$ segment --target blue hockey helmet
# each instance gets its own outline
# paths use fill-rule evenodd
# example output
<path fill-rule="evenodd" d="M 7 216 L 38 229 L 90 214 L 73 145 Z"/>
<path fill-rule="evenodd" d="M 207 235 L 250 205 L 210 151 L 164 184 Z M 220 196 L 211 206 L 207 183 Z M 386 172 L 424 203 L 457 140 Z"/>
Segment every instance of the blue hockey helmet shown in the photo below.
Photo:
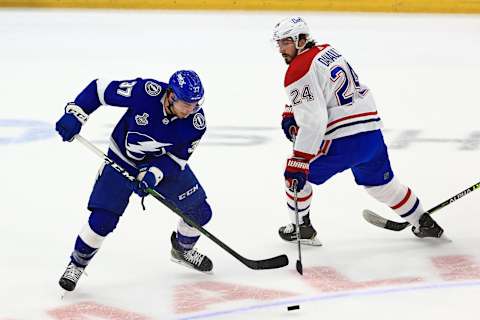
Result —
<path fill-rule="evenodd" d="M 169 80 L 169 87 L 171 88 L 177 99 L 179 99 L 189 103 L 196 103 L 200 105 L 204 96 L 204 89 L 200 79 L 196 72 L 189 70 L 179 70 L 172 75 Z"/>

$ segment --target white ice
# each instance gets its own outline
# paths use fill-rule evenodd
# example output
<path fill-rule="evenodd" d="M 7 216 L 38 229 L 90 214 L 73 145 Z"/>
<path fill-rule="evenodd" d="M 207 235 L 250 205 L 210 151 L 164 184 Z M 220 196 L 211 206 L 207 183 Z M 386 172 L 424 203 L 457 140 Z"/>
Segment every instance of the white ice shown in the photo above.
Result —
<path fill-rule="evenodd" d="M 315 188 L 311 216 L 325 247 L 303 249 L 304 277 L 295 272 L 296 246 L 281 242 L 277 234 L 278 227 L 289 222 L 284 201 L 282 170 L 291 147 L 278 126 L 286 97 L 282 85 L 286 66 L 270 40 L 273 24 L 290 13 L 135 11 L 0 10 L 0 141 L 2 189 L 0 207 L 0 320 L 53 319 L 379 319 L 478 319 L 478 298 L 480 294 L 480 219 L 478 207 L 480 192 L 471 194 L 435 214 L 452 243 L 416 239 L 409 230 L 397 233 L 370 226 L 361 216 L 362 208 L 369 208 L 391 219 L 399 219 L 357 187 L 348 171 Z M 170 236 L 178 217 L 153 199 L 146 199 L 147 211 L 142 212 L 139 200 L 134 196 L 116 231 L 107 239 L 74 292 L 61 299 L 57 282 L 68 261 L 76 235 L 88 218 L 86 203 L 101 160 L 78 143 L 62 143 L 52 129 L 66 102 L 70 101 L 94 78 L 130 79 L 139 76 L 167 80 L 172 71 L 191 67 L 201 75 L 206 89 L 205 111 L 210 130 L 190 161 L 208 196 L 215 215 L 206 228 L 248 259 L 263 259 L 286 252 L 291 265 L 274 271 L 255 271 L 248 269 L 208 239 L 203 236 L 197 246 L 214 261 L 214 275 L 204 275 L 169 262 Z M 480 69 L 480 20 L 478 15 L 428 15 L 303 13 L 318 41 L 336 46 L 348 59 L 364 83 L 372 89 L 385 124 L 392 164 L 398 177 L 418 194 L 426 210 L 479 181 L 480 142 L 478 88 Z M 123 110 L 104 108 L 95 112 L 81 133 L 105 150 L 109 132 Z M 300 304 L 300 310 L 287 311 L 287 306 Z"/>

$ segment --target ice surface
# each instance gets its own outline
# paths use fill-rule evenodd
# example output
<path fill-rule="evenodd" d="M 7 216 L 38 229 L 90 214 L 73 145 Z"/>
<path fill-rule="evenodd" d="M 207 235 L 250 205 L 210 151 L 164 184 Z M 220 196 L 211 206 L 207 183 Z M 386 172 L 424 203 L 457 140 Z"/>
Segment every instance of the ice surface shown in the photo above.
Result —
<path fill-rule="evenodd" d="M 285 65 L 270 40 L 273 25 L 288 13 L 135 11 L 0 10 L 0 139 L 2 190 L 0 206 L 0 320 L 53 319 L 367 319 L 478 319 L 478 298 L 480 294 L 479 193 L 473 193 L 435 214 L 453 243 L 417 239 L 407 230 L 397 233 L 372 227 L 361 218 L 362 208 L 369 208 L 391 219 L 397 218 L 354 183 L 348 171 L 315 188 L 311 216 L 325 247 L 303 249 L 304 277 L 295 273 L 296 246 L 281 242 L 276 233 L 279 226 L 288 222 L 283 189 L 283 165 L 291 147 L 278 126 L 286 97 L 282 87 Z M 201 238 L 197 247 L 214 261 L 214 275 L 208 276 L 169 262 L 169 238 L 178 218 L 153 199 L 146 199 L 147 211 L 142 213 L 139 200 L 134 196 L 116 231 L 106 240 L 75 291 L 61 300 L 57 282 L 66 265 L 76 236 L 88 217 L 85 206 L 101 160 L 78 143 L 63 144 L 52 130 L 66 103 L 94 78 L 130 79 L 139 76 L 166 80 L 175 69 L 190 68 L 201 74 L 206 90 L 205 112 L 210 130 L 190 162 L 208 195 L 215 215 L 206 228 L 248 259 L 262 259 L 286 252 L 292 261 L 286 268 L 268 271 L 249 270 L 206 238 Z M 478 15 L 304 14 L 317 41 L 333 44 L 346 56 L 360 77 L 373 91 L 386 128 L 385 133 L 395 174 L 418 194 L 426 210 L 478 181 L 478 164 L 480 137 L 478 91 L 480 44 L 480 20 Z M 81 132 L 105 151 L 109 132 L 122 113 L 120 109 L 102 108 L 94 114 Z M 300 304 L 300 310 L 288 311 L 286 306 Z"/>

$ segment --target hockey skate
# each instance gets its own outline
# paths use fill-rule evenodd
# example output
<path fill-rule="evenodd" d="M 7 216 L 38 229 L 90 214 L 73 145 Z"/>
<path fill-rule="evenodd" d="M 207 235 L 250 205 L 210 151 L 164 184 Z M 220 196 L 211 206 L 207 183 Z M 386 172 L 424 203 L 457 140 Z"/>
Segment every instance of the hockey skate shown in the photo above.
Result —
<path fill-rule="evenodd" d="M 303 217 L 304 223 L 299 225 L 300 231 L 300 241 L 302 244 L 314 246 L 322 246 L 322 244 L 316 237 L 317 233 L 310 222 L 309 215 Z M 292 223 L 285 226 L 279 227 L 279 236 L 284 240 L 288 242 L 295 243 L 297 242 L 296 229 L 296 225 Z"/>
<path fill-rule="evenodd" d="M 435 238 L 441 238 L 444 230 L 431 218 L 430 214 L 426 213 L 425 213 L 420 217 L 419 222 L 420 226 L 418 229 L 414 226 L 412 226 L 412 231 L 414 235 L 420 238 L 424 238 L 428 237 Z"/>
<path fill-rule="evenodd" d="M 209 273 L 213 269 L 213 265 L 211 260 L 207 256 L 200 253 L 194 248 L 189 250 L 181 247 L 176 237 L 176 232 L 173 232 L 171 236 L 172 249 L 171 250 L 171 259 L 172 261 L 188 267 L 205 273 Z"/>
<path fill-rule="evenodd" d="M 74 290 L 79 279 L 84 272 L 84 268 L 76 266 L 76 265 L 71 262 L 70 262 L 67 267 L 64 273 L 60 279 L 59 284 L 64 290 L 68 291 L 72 291 Z"/>

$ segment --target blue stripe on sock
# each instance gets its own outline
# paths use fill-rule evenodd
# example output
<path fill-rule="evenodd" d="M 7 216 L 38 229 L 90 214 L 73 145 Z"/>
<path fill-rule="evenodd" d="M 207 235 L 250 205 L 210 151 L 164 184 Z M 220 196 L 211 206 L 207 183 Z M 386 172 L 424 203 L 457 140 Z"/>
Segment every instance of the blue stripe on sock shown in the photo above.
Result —
<path fill-rule="evenodd" d="M 410 216 L 417 208 L 419 204 L 419 200 L 418 197 L 414 205 L 411 210 L 410 210 L 406 213 L 402 215 L 399 215 L 403 218 Z"/>

